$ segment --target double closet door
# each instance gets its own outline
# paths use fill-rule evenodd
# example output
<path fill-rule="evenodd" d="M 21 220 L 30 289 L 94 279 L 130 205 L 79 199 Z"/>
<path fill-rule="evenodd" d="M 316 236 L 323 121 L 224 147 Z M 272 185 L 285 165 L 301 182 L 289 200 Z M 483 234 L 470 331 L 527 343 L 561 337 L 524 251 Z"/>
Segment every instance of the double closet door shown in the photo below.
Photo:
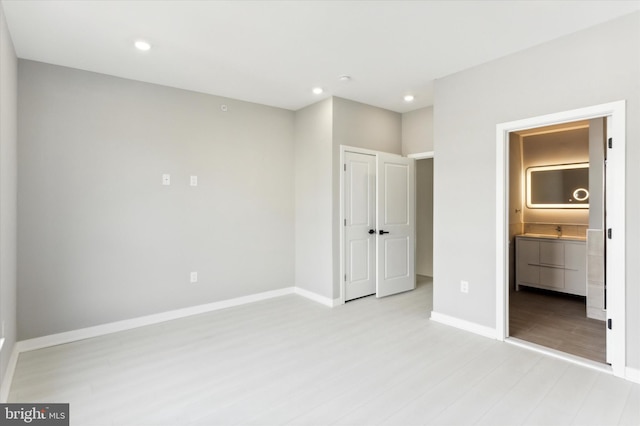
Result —
<path fill-rule="evenodd" d="M 343 168 L 344 178 L 344 247 L 345 261 L 344 293 L 346 301 L 374 294 L 378 297 L 382 297 L 415 289 L 415 160 L 387 153 L 365 154 L 345 151 Z"/>

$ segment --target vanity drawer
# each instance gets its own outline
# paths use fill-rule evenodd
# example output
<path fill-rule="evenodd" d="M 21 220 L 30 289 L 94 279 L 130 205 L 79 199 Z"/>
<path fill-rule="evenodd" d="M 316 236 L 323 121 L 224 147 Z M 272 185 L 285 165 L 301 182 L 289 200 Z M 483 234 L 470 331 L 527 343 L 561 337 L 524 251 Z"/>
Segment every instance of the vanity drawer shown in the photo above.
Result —
<path fill-rule="evenodd" d="M 556 289 L 563 289 L 565 280 L 565 270 L 561 268 L 555 267 L 556 268 L 550 267 L 540 266 L 539 281 L 539 285 L 544 287 Z"/>
<path fill-rule="evenodd" d="M 561 242 L 545 241 L 539 241 L 540 264 L 543 265 L 564 266 L 564 249 L 565 245 Z"/>
<path fill-rule="evenodd" d="M 569 241 L 521 236 L 516 236 L 516 291 L 521 285 L 546 289 L 584 296 L 586 292 L 586 246 L 584 242 L 576 241 Z"/>

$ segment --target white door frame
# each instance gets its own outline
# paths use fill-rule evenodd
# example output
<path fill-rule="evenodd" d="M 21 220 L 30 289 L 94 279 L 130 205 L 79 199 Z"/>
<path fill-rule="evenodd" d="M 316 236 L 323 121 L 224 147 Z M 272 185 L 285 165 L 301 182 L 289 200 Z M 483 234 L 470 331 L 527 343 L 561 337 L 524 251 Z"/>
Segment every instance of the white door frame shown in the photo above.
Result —
<path fill-rule="evenodd" d="M 509 165 L 509 133 L 532 128 L 603 117 L 609 117 L 610 123 L 608 137 L 613 138 L 613 149 L 608 152 L 607 162 L 611 169 L 612 189 L 607 194 L 607 228 L 612 228 L 614 238 L 607 242 L 607 261 L 606 273 L 608 310 L 613 323 L 611 334 L 612 355 L 611 360 L 612 371 L 615 376 L 625 377 L 626 363 L 626 324 L 625 301 L 626 284 L 625 239 L 626 234 L 625 221 L 625 190 L 626 176 L 625 172 L 626 150 L 626 104 L 623 100 L 615 102 L 498 124 L 496 128 L 496 151 L 497 155 L 496 168 L 496 336 L 498 340 L 504 341 L 507 337 L 508 323 L 508 242 L 508 205 L 509 183 L 508 175 Z"/>
<path fill-rule="evenodd" d="M 434 151 L 427 151 L 429 152 L 424 152 L 412 154 L 407 155 L 408 158 L 412 158 L 416 160 L 427 159 L 434 158 Z"/>

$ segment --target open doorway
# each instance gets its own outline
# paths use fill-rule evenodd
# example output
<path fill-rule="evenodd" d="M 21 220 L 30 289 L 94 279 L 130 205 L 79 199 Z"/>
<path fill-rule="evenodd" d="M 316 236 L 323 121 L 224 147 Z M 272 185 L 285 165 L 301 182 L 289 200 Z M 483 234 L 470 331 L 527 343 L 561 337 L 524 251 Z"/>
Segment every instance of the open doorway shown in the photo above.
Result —
<path fill-rule="evenodd" d="M 610 103 L 510 122 L 497 124 L 497 154 L 496 243 L 496 326 L 497 338 L 579 363 L 610 371 L 616 376 L 625 377 L 626 327 L 625 302 L 626 273 L 625 248 L 625 101 Z M 555 126 L 606 117 L 607 137 L 607 161 L 604 196 L 606 203 L 605 241 L 606 247 L 605 267 L 606 297 L 606 361 L 611 367 L 579 357 L 565 354 L 558 350 L 548 349 L 544 346 L 532 344 L 513 338 L 510 334 L 510 275 L 515 266 L 509 263 L 511 251 L 516 249 L 509 243 L 511 215 L 509 202 L 512 189 L 510 185 L 510 140 L 514 133 L 551 126 Z M 574 269 L 574 265 L 555 265 L 560 246 L 556 245 L 550 249 L 530 246 L 528 252 L 537 253 L 538 258 L 526 263 L 561 266 L 562 274 L 548 270 L 544 279 L 553 278 L 554 285 L 560 286 L 560 278 L 567 280 L 566 269 Z M 576 256 L 572 247 L 568 249 L 570 263 L 583 256 Z M 545 230 L 539 234 L 558 232 L 556 228 Z M 580 291 L 586 293 L 586 282 Z M 584 194 L 580 191 L 576 197 L 582 198 Z M 538 256 L 544 252 L 543 259 Z"/>
<path fill-rule="evenodd" d="M 606 149 L 606 117 L 510 132 L 509 139 L 509 319 L 508 336 L 600 363 L 606 363 L 606 309 L 604 304 L 605 282 L 604 172 Z"/>
<path fill-rule="evenodd" d="M 416 277 L 417 285 L 432 286 L 433 280 L 433 176 L 434 158 L 424 158 L 416 160 L 416 267 Z"/>

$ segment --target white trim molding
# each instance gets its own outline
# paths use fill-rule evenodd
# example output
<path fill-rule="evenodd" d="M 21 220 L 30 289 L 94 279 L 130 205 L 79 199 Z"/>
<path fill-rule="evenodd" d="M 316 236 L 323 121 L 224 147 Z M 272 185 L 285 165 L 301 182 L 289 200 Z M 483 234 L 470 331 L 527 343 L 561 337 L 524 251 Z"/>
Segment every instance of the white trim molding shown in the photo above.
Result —
<path fill-rule="evenodd" d="M 25 340 L 17 342 L 16 346 L 19 353 L 54 346 L 136 328 L 191 316 L 246 304 L 294 293 L 294 287 L 285 288 L 206 304 L 145 316 L 89 327 Z"/>
<path fill-rule="evenodd" d="M 77 341 L 164 322 L 251 303 L 292 294 L 296 294 L 321 304 L 331 307 L 341 304 L 339 299 L 330 299 L 297 287 L 288 287 L 280 289 L 250 295 L 161 313 L 89 327 L 20 341 L 15 344 L 0 389 L 0 403 L 6 403 L 20 353 Z"/>
<path fill-rule="evenodd" d="M 514 121 L 497 124 L 496 129 L 496 327 L 496 339 L 504 341 L 508 336 L 508 270 L 509 264 L 508 253 L 509 235 L 508 231 L 509 153 L 509 134 L 513 132 L 566 123 L 603 117 L 607 117 L 608 137 L 613 138 L 613 149 L 609 150 L 607 157 L 609 167 L 607 177 L 607 228 L 613 228 L 613 239 L 607 240 L 607 281 L 608 319 L 612 319 L 613 327 L 607 334 L 607 354 L 614 376 L 626 377 L 626 308 L 625 304 L 626 282 L 626 251 L 625 247 L 626 229 L 625 217 L 626 155 L 626 102 L 622 100 L 614 102 Z"/>
<path fill-rule="evenodd" d="M 17 342 L 15 346 L 18 353 L 44 348 L 128 330 L 191 316 L 247 304 L 291 294 L 296 294 L 326 306 L 333 307 L 339 304 L 339 299 L 331 299 L 297 287 L 285 288 L 201 305 L 125 320 L 49 335 L 25 340 Z"/>
<path fill-rule="evenodd" d="M 341 299 L 332 299 L 307 290 L 303 289 L 299 287 L 294 287 L 294 293 L 301 296 L 313 301 L 329 307 L 334 307 L 338 305 L 342 304 Z"/>
<path fill-rule="evenodd" d="M 16 368 L 19 354 L 18 349 L 15 344 L 11 353 L 9 361 L 0 387 L 0 403 L 7 403 L 11 386 Z"/>
<path fill-rule="evenodd" d="M 496 330 L 493 328 L 481 325 L 437 312 L 431 311 L 430 319 L 434 321 L 442 324 L 451 326 L 489 338 L 495 339 L 496 335 Z"/>
<path fill-rule="evenodd" d="M 416 160 L 433 158 L 436 156 L 435 155 L 434 151 L 428 151 L 430 152 L 425 152 L 409 154 L 406 156 L 409 158 L 416 159 Z"/>
<path fill-rule="evenodd" d="M 636 383 L 640 384 L 640 369 L 638 369 L 630 367 L 626 367 L 626 369 L 625 378 L 630 381 Z"/>

